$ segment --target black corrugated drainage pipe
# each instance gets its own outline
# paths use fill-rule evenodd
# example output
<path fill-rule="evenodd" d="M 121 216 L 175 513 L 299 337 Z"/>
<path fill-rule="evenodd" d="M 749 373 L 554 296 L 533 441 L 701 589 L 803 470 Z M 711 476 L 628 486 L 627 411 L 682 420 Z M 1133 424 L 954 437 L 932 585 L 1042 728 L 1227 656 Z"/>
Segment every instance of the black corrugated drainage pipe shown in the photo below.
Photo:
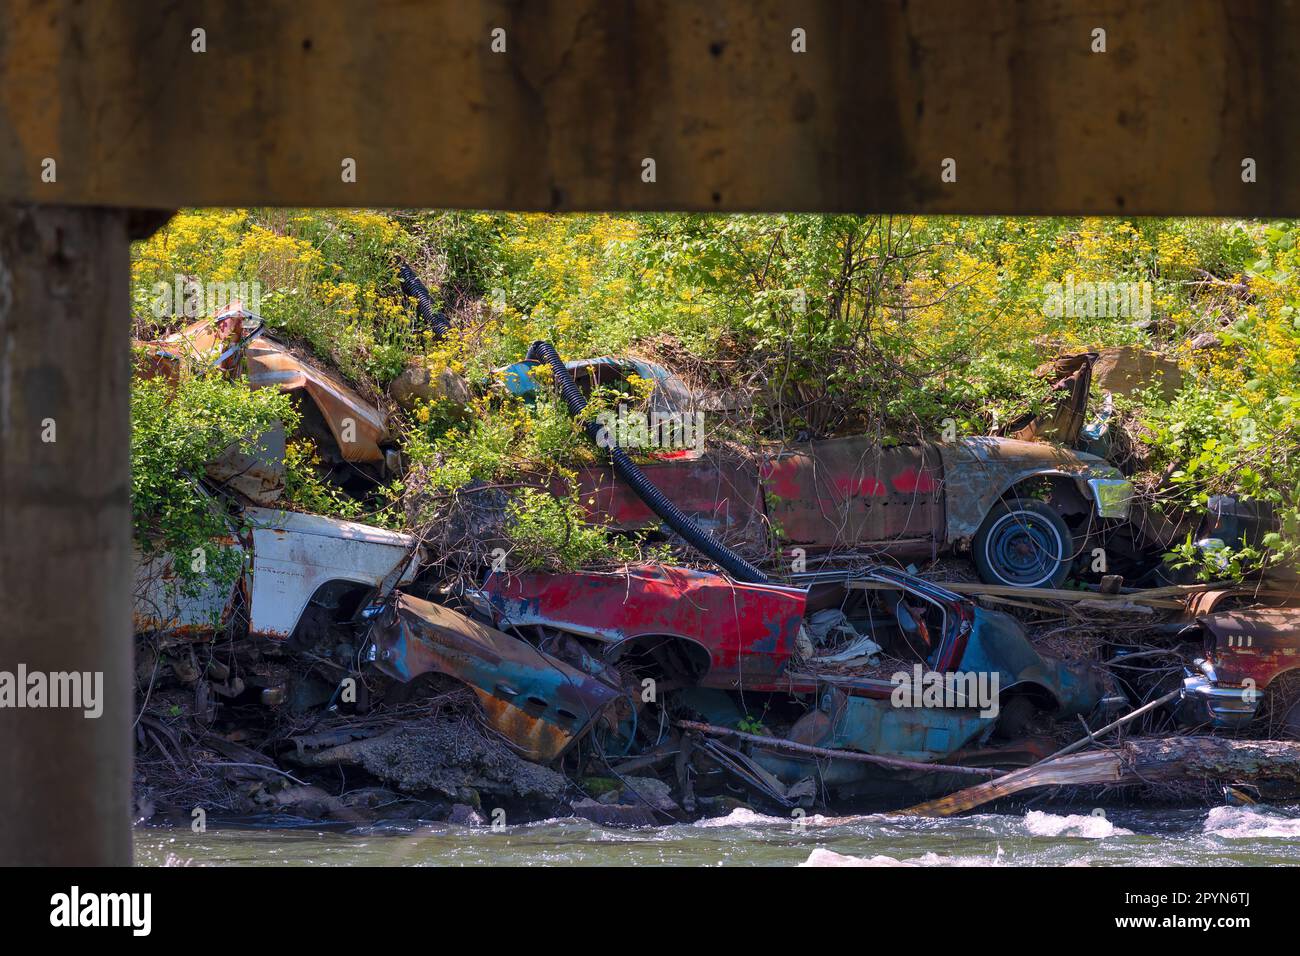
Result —
<path fill-rule="evenodd" d="M 606 447 L 617 475 L 628 484 L 648 507 L 684 539 L 724 569 L 737 580 L 752 583 L 768 583 L 767 576 L 716 538 L 667 498 L 648 478 L 624 450 L 601 434 L 601 425 L 589 420 L 584 427 L 590 437 L 599 445 Z M 555 380 L 572 416 L 577 420 L 588 405 L 555 349 L 549 342 L 537 341 L 531 345 L 525 361 L 544 361 L 551 367 Z"/>
<path fill-rule="evenodd" d="M 452 329 L 442 310 L 436 309 L 430 294 L 422 282 L 405 261 L 399 259 L 398 263 L 402 289 L 404 293 L 415 298 L 417 302 L 417 312 L 421 319 L 436 332 L 439 338 L 445 337 Z"/>

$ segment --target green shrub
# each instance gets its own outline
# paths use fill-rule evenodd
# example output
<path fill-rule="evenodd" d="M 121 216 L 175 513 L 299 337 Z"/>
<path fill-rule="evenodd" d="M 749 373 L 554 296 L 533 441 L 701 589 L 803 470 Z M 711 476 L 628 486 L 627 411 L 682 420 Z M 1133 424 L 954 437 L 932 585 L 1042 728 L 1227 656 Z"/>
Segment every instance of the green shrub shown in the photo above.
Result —
<path fill-rule="evenodd" d="M 557 498 L 545 492 L 527 488 L 515 495 L 507 509 L 507 533 L 512 544 L 508 559 L 512 567 L 564 571 L 599 565 L 608 565 L 636 559 L 637 551 L 629 542 L 610 536 L 604 529 L 587 523 L 581 502 L 572 497 Z"/>
<path fill-rule="evenodd" d="M 864 432 L 890 443 L 936 438 L 951 418 L 961 434 L 981 434 L 1022 412 L 1044 408 L 1049 383 L 1034 377 L 1035 368 L 1057 354 L 1125 344 L 1154 348 L 1179 359 L 1187 383 L 1173 403 L 1146 398 L 1128 411 L 1151 446 L 1138 481 L 1153 492 L 1157 506 L 1198 511 L 1209 495 L 1225 493 L 1270 501 L 1282 516 L 1282 528 L 1264 547 L 1227 558 L 1230 571 L 1295 560 L 1300 547 L 1300 363 L 1300 248 L 1294 223 L 1239 220 L 774 215 L 569 215 L 331 210 L 188 210 L 133 252 L 132 293 L 142 334 L 173 328 L 144 314 L 153 284 L 181 274 L 215 281 L 258 280 L 264 288 L 262 311 L 274 329 L 305 344 L 373 396 L 414 357 L 467 378 L 480 395 L 469 410 L 445 402 L 423 405 L 393 420 L 408 459 L 423 468 L 434 488 L 566 474 L 598 455 L 547 387 L 531 406 L 503 396 L 491 370 L 520 360 L 533 340 L 550 339 L 565 359 L 637 353 L 689 370 L 698 384 L 752 394 L 752 404 L 723 425 L 739 443 Z M 1150 282 L 1151 317 L 1051 315 L 1044 290 L 1066 282 Z M 462 330 L 443 343 L 413 334 L 393 266 L 399 254 L 421 267 L 434 293 L 452 307 L 481 296 L 487 307 L 455 315 Z M 320 484 L 307 449 L 290 463 L 290 499 L 300 506 L 353 517 L 356 505 Z M 1222 343 L 1209 352 L 1190 345 L 1208 331 Z M 397 521 L 389 490 L 379 520 Z M 162 505 L 147 487 L 141 513 Z M 616 403 L 619 396 L 598 394 L 594 406 Z"/>
<path fill-rule="evenodd" d="M 206 576 L 232 580 L 238 569 L 238 553 L 217 543 L 233 530 L 224 503 L 201 490 L 205 464 L 234 444 L 247 453 L 278 420 L 293 429 L 297 416 L 288 397 L 270 389 L 250 391 L 242 381 L 230 381 L 216 373 L 183 377 L 175 384 L 161 377 L 135 381 L 132 390 L 132 500 L 134 533 L 145 554 L 162 551 L 184 556 L 201 547 L 206 553 Z M 194 574 L 187 561 L 178 561 L 176 569 L 183 578 Z"/>

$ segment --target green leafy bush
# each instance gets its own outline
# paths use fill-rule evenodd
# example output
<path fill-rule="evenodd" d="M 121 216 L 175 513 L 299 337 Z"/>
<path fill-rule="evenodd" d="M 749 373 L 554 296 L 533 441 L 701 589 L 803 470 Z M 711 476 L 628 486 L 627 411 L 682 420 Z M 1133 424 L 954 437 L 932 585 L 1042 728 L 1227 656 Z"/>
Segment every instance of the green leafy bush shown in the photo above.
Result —
<path fill-rule="evenodd" d="M 508 558 L 512 567 L 561 571 L 599 565 L 608 565 L 635 559 L 638 555 L 634 546 L 624 540 L 612 537 L 602 528 L 588 524 L 581 502 L 572 497 L 558 498 L 538 490 L 527 488 L 518 493 L 507 508 L 507 533 L 512 543 Z"/>
<path fill-rule="evenodd" d="M 185 556 L 199 548 L 206 553 L 206 577 L 232 580 L 238 569 L 238 553 L 219 543 L 233 531 L 225 503 L 202 490 L 205 464 L 233 445 L 246 452 L 253 451 L 256 441 L 279 421 L 293 428 L 297 417 L 288 397 L 273 390 L 250 391 L 245 384 L 214 374 L 184 376 L 175 384 L 161 377 L 135 380 L 132 391 L 132 502 L 135 537 L 146 554 L 159 551 Z M 187 561 L 177 562 L 176 570 L 183 577 L 195 574 Z"/>
<path fill-rule="evenodd" d="M 134 250 L 132 291 L 140 334 L 174 328 L 146 313 L 154 284 L 179 274 L 211 280 L 258 280 L 264 288 L 262 310 L 272 327 L 309 347 L 373 398 L 412 359 L 461 375 L 477 394 L 469 409 L 445 401 L 425 404 L 393 418 L 407 458 L 438 488 L 565 473 L 597 455 L 547 387 L 532 407 L 505 396 L 492 370 L 520 360 L 534 339 L 551 339 L 565 359 L 637 353 L 686 372 L 696 385 L 748 397 L 723 425 L 742 444 L 865 431 L 885 444 L 937 438 L 950 418 L 962 434 L 982 434 L 1022 412 L 1044 407 L 1049 384 L 1033 376 L 1038 365 L 1060 353 L 1136 344 L 1179 360 L 1184 390 L 1168 403 L 1151 394 L 1127 406 L 1125 415 L 1147 447 L 1136 478 L 1156 507 L 1197 512 L 1214 493 L 1270 501 L 1281 516 L 1281 529 L 1260 548 L 1214 559 L 1233 571 L 1295 561 L 1300 547 L 1300 252 L 1295 223 L 1238 220 L 772 215 L 558 215 L 428 211 L 190 210 Z M 1150 283 L 1150 314 L 1054 315 L 1046 289 L 1066 282 Z M 397 255 L 413 261 L 451 312 L 457 332 L 443 343 L 415 333 L 394 272 Z M 318 483 L 305 448 L 290 463 L 290 500 L 305 508 L 355 517 L 356 504 Z M 139 513 L 164 506 L 147 486 Z M 398 521 L 395 510 L 383 504 L 381 520 Z M 181 417 L 159 428 L 191 428 Z"/>

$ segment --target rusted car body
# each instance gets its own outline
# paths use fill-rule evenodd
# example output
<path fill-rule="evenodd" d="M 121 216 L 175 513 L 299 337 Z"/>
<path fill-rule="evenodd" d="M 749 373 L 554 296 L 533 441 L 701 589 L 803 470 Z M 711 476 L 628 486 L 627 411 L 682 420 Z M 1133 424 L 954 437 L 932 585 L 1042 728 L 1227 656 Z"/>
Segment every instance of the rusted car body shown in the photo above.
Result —
<path fill-rule="evenodd" d="M 1300 740 L 1300 608 L 1262 608 L 1246 610 L 1230 610 L 1201 616 L 1184 636 L 1200 640 L 1200 651 L 1187 670 L 1177 717 L 1186 726 L 1208 726 L 1238 730 L 1248 728 L 1260 718 L 1268 718 L 1270 735 L 1281 734 Z"/>
<path fill-rule="evenodd" d="M 636 358 L 603 356 L 596 358 L 565 362 L 582 394 L 589 396 L 595 387 L 608 386 L 633 375 L 652 383 L 649 401 L 649 411 L 664 414 L 688 414 L 697 410 L 699 402 L 688 386 L 679 378 L 659 364 Z M 540 386 L 531 374 L 536 366 L 534 362 L 521 362 L 495 370 L 501 375 L 508 392 L 529 401 L 534 398 Z"/>
<path fill-rule="evenodd" d="M 489 574 L 479 594 L 501 626 L 558 631 L 594 641 L 600 659 L 616 662 L 634 650 L 672 643 L 679 648 L 677 682 L 699 687 L 760 692 L 812 693 L 823 682 L 860 690 L 864 696 L 889 697 L 891 683 L 800 663 L 797 642 L 812 598 L 820 607 L 851 602 L 855 582 L 872 582 L 899 591 L 937 614 L 936 638 L 919 662 L 943 673 L 969 668 L 999 672 L 1003 689 L 1030 691 L 1053 709 L 1090 708 L 1099 687 L 1088 682 L 1079 670 L 1045 660 L 1032 648 L 1014 618 L 978 607 L 970 600 L 927 581 L 890 569 L 878 568 L 855 575 L 852 582 L 833 579 L 809 589 L 735 582 L 719 574 L 658 566 L 632 566 L 620 572 Z M 864 625 L 871 634 L 893 624 L 867 618 Z"/>
<path fill-rule="evenodd" d="M 1118 525 L 1129 517 L 1133 486 L 1117 468 L 1098 456 L 1068 447 L 1079 442 L 1086 413 L 1094 353 L 1059 358 L 1038 371 L 1061 397 L 1050 412 L 1013 421 L 1007 436 L 970 437 L 938 442 L 886 445 L 868 436 L 847 436 L 786 445 L 724 446 L 705 453 L 702 434 L 693 452 L 665 452 L 657 441 L 640 444 L 615 434 L 612 441 L 647 460 L 641 471 L 660 492 L 694 520 L 751 560 L 761 562 L 795 549 L 822 566 L 838 557 L 909 560 L 969 549 L 981 578 L 989 583 L 1028 587 L 1060 587 L 1088 536 L 1108 521 Z M 661 529 L 661 520 L 609 464 L 579 469 L 575 491 L 592 521 L 624 532 Z M 634 373 L 655 382 L 649 411 L 688 414 L 706 405 L 670 371 L 638 359 L 604 357 L 565 363 L 581 393 Z M 541 387 L 533 377 L 534 362 L 524 361 L 503 370 L 508 390 L 527 399 Z M 556 481 L 552 493 L 567 494 L 568 483 Z"/>
<path fill-rule="evenodd" d="M 783 740 L 933 763 L 978 755 L 997 729 L 1005 729 L 1004 706 L 1020 697 L 1036 712 L 1065 715 L 1090 713 L 1105 696 L 1106 684 L 1095 670 L 1042 657 L 1012 617 L 987 610 L 941 587 L 893 570 L 876 569 L 850 582 L 829 577 L 806 588 L 738 583 L 720 575 L 678 568 L 634 566 L 619 572 L 490 574 L 471 600 L 494 625 L 490 640 L 469 648 L 462 639 L 463 626 L 420 629 L 427 644 L 413 669 L 411 643 L 398 641 L 391 624 L 374 639 L 377 647 L 406 661 L 397 672 L 404 675 L 429 668 L 466 680 L 482 698 L 501 680 L 516 691 L 523 680 L 499 654 L 505 631 L 527 639 L 538 649 L 618 691 L 624 705 L 606 715 L 617 727 L 603 736 L 612 753 L 627 755 L 652 744 L 645 730 L 683 716 L 734 725 L 747 715 L 764 714 L 783 727 Z M 868 639 L 911 656 L 909 665 L 933 673 L 986 673 L 1001 690 L 990 711 L 969 700 L 950 706 L 898 706 L 893 696 L 898 680 L 877 661 L 864 668 L 854 654 Z M 751 757 L 714 755 L 776 795 L 809 779 L 845 795 L 880 784 L 879 768 L 851 761 L 807 760 L 757 746 Z M 845 654 L 812 628 L 815 612 L 832 610 L 850 624 Z M 880 593 L 891 594 L 893 614 L 880 615 Z M 560 673 L 550 664 L 532 663 L 535 672 Z M 903 620 L 911 622 L 911 638 L 899 630 Z M 521 748 L 531 745 L 526 736 L 514 740 Z M 554 696 L 542 693 L 537 706 Z"/>
<path fill-rule="evenodd" d="M 310 604 L 326 602 L 349 613 L 362 602 L 414 580 L 420 559 L 418 540 L 414 537 L 353 522 L 273 509 L 244 507 L 241 522 L 232 524 L 232 535 L 214 544 L 240 551 L 245 567 L 233 587 L 217 585 L 208 577 L 189 583 L 174 571 L 175 555 L 137 555 L 134 600 L 134 626 L 136 633 L 157 632 L 180 637 L 203 635 L 232 626 L 237 610 L 247 614 L 247 630 L 251 636 L 282 641 L 292 636 Z"/>
<path fill-rule="evenodd" d="M 246 615 L 249 635 L 282 641 L 293 635 L 311 605 L 349 617 L 360 605 L 414 580 L 420 559 L 418 541 L 410 536 L 350 521 L 262 507 L 278 500 L 284 483 L 285 431 L 279 426 L 257 438 L 249 449 L 230 448 L 206 465 L 206 477 L 257 506 L 239 506 L 230 521 L 231 534 L 214 544 L 240 552 L 244 567 L 233 587 L 215 583 L 214 579 L 175 573 L 176 556 L 168 554 L 136 555 L 135 630 L 177 636 L 203 635 L 241 623 L 235 616 Z M 136 343 L 137 375 L 176 378 L 189 369 L 216 369 L 231 375 L 243 374 L 251 388 L 272 388 L 304 395 L 302 427 L 324 457 L 345 464 L 350 477 L 358 466 L 384 465 L 388 434 L 384 414 L 332 373 L 322 369 L 265 333 L 260 320 L 234 303 L 213 320 L 199 320 L 158 341 Z M 226 508 L 214 498 L 213 508 Z"/>
<path fill-rule="evenodd" d="M 1051 392 L 1059 398 L 1048 411 L 1037 415 L 1027 414 L 1015 419 L 995 432 L 1000 436 L 1029 441 L 1047 441 L 1073 446 L 1079 439 L 1086 420 L 1093 367 L 1099 353 L 1082 353 L 1062 356 L 1035 369 L 1035 376 L 1052 383 Z"/>
<path fill-rule="evenodd" d="M 1082 500 L 1090 502 L 1099 517 L 1125 518 L 1131 488 L 1114 467 L 1096 457 L 1046 444 L 986 437 L 943 443 L 881 447 L 868 438 L 857 436 L 808 443 L 795 449 L 772 448 L 749 454 L 734 452 L 691 462 L 656 462 L 641 466 L 663 492 L 683 509 L 723 534 L 751 523 L 776 524 L 773 533 L 780 543 L 821 548 L 877 546 L 904 554 L 911 545 L 919 555 L 975 535 L 992 505 L 1018 484 L 1038 477 L 1067 479 Z M 579 494 L 595 499 L 591 515 L 619 531 L 649 527 L 656 517 L 630 489 L 616 482 L 607 467 L 588 467 L 580 472 Z"/>
<path fill-rule="evenodd" d="M 136 343 L 136 373 L 142 377 L 163 376 L 174 379 L 185 367 L 218 369 L 230 375 L 243 375 L 251 388 L 274 388 L 303 396 L 301 428 L 326 460 L 342 465 L 385 467 L 392 452 L 386 416 L 375 404 L 364 399 L 334 373 L 314 363 L 265 332 L 260 320 L 235 303 L 216 318 L 200 320 L 159 340 Z M 285 435 L 282 428 L 260 438 L 252 455 L 233 448 L 208 465 L 207 472 L 214 481 L 226 483 L 257 504 L 273 504 L 283 489 Z"/>
<path fill-rule="evenodd" d="M 585 734 L 622 692 L 521 640 L 437 604 L 399 593 L 372 624 L 369 658 L 385 673 L 405 682 L 423 674 L 438 673 L 456 679 L 476 692 L 490 725 L 513 743 L 526 758 L 547 764 L 559 758 Z"/>
<path fill-rule="evenodd" d="M 864 435 L 811 442 L 792 448 L 768 447 L 749 452 L 732 449 L 693 460 L 651 462 L 642 468 L 664 495 L 726 541 L 754 542 L 766 553 L 800 547 L 810 554 L 844 552 L 909 559 L 933 556 L 959 548 L 988 546 L 996 572 L 991 583 L 1058 586 L 1077 551 L 1075 537 L 1097 520 L 1127 518 L 1132 488 L 1115 467 L 1097 457 L 1051 444 L 992 437 L 885 447 Z M 581 469 L 576 492 L 594 520 L 625 531 L 657 527 L 656 515 L 606 466 Z M 1060 525 L 1018 502 L 1018 493 L 1038 481 L 1048 490 L 1047 505 L 1063 517 Z M 1017 571 L 1015 548 L 1031 548 L 1034 562 Z"/>
<path fill-rule="evenodd" d="M 333 447 L 344 462 L 377 463 L 384 461 L 384 445 L 389 442 L 386 418 L 376 405 L 365 400 L 333 373 L 309 362 L 289 349 L 286 345 L 263 333 L 251 339 L 243 351 L 248 383 L 253 388 L 273 387 L 285 392 L 302 392 L 307 396 L 333 440 Z"/>
<path fill-rule="evenodd" d="M 671 653 L 680 661 L 683 675 L 691 675 L 703 686 L 773 690 L 786 686 L 781 676 L 794 650 L 805 605 L 806 593 L 798 588 L 739 583 L 719 575 L 683 568 L 650 565 L 630 567 L 623 573 L 602 572 L 491 574 L 481 590 L 499 621 L 514 627 L 539 627 L 594 640 L 602 659 L 615 660 L 637 652 L 652 653 Z"/>

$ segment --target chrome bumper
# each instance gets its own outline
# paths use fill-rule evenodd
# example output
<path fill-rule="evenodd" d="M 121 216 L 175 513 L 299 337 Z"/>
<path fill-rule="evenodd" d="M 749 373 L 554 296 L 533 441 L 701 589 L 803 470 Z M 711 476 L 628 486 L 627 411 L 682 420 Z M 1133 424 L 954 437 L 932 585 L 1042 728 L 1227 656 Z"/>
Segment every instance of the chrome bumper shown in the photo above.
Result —
<path fill-rule="evenodd" d="M 1180 720 L 1192 724 L 1202 724 L 1208 721 L 1221 728 L 1239 728 L 1249 723 L 1254 717 L 1259 705 L 1259 693 L 1254 688 L 1222 686 L 1203 674 L 1194 674 L 1184 679 L 1179 711 Z"/>

